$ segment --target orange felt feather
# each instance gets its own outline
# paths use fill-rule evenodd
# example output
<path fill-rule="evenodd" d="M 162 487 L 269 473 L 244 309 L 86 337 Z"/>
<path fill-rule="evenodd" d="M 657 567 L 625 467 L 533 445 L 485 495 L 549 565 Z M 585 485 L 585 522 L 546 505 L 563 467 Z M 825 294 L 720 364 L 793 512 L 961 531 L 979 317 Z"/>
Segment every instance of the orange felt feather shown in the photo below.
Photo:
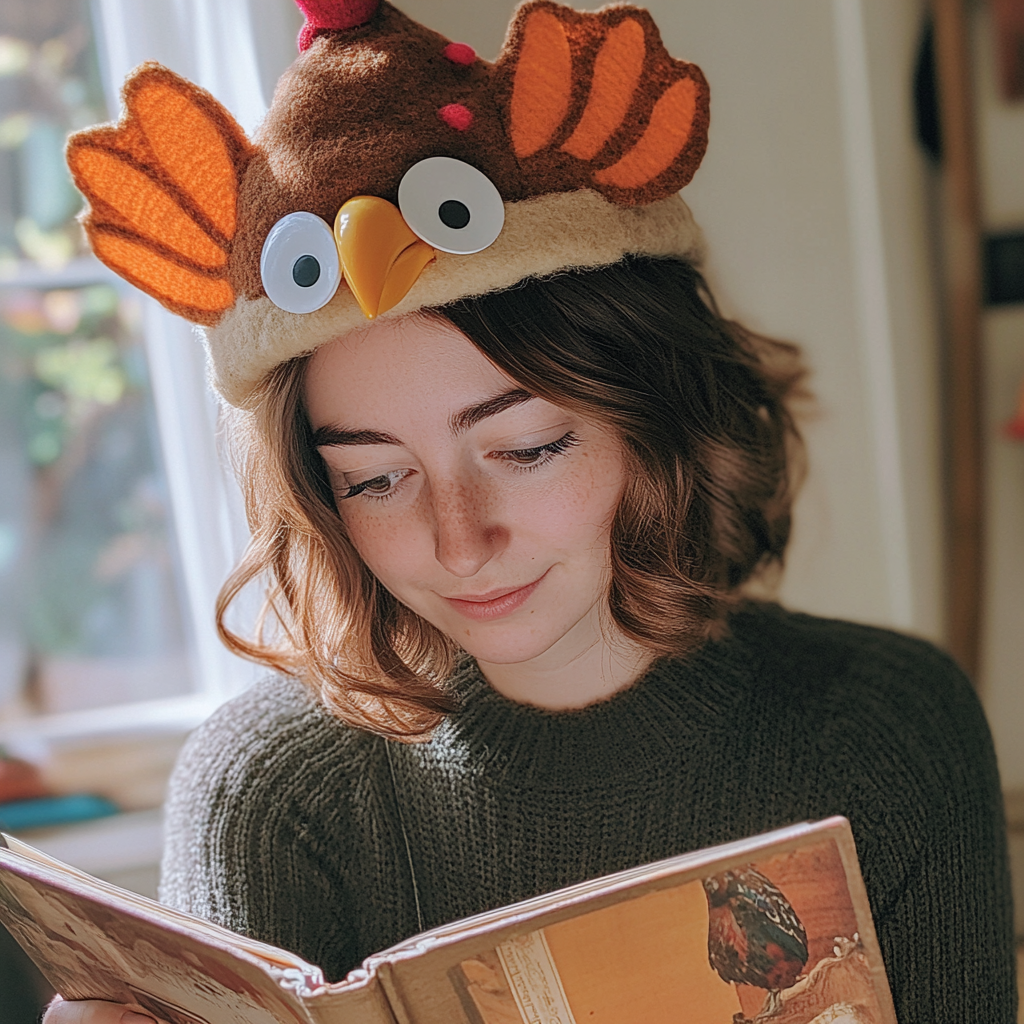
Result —
<path fill-rule="evenodd" d="M 622 124 L 638 86 L 645 59 L 645 40 L 643 27 L 634 19 L 626 19 L 609 31 L 603 42 L 596 58 L 590 91 L 582 117 L 573 133 L 561 148 L 566 152 L 581 160 L 589 160 L 594 157 L 616 129 Z"/>
<path fill-rule="evenodd" d="M 626 3 L 614 3 L 597 12 L 576 11 L 550 0 L 525 0 L 517 11 L 495 68 L 499 108 L 504 108 L 506 129 L 528 196 L 585 188 L 595 189 L 614 204 L 625 206 L 645 205 L 663 199 L 687 185 L 700 164 L 706 147 L 709 121 L 709 90 L 699 67 L 670 56 L 648 11 Z"/>
<path fill-rule="evenodd" d="M 676 82 L 665 91 L 654 106 L 648 126 L 636 144 L 616 163 L 594 174 L 594 179 L 597 183 L 625 189 L 639 188 L 669 168 L 689 140 L 697 105 L 697 86 L 693 79 L 685 78 Z"/>
<path fill-rule="evenodd" d="M 123 91 L 125 110 L 117 126 L 102 126 L 73 134 L 67 146 L 67 162 L 77 185 L 91 204 L 81 219 L 97 257 L 122 276 L 178 314 L 210 326 L 234 303 L 235 293 L 227 278 L 232 242 L 236 229 L 239 182 L 252 150 L 239 126 L 212 96 L 158 64 L 148 63 L 133 71 Z"/>
<path fill-rule="evenodd" d="M 247 149 L 241 130 L 227 112 L 218 103 L 215 117 L 208 104 L 201 105 L 197 100 L 198 89 L 183 80 L 153 75 L 126 91 L 129 109 L 136 118 L 160 166 L 194 202 L 226 239 L 233 238 L 236 228 L 236 204 L 238 189 L 237 167 L 228 143 L 241 141 Z"/>
<path fill-rule="evenodd" d="M 235 296 L 231 285 L 223 278 L 206 276 L 178 264 L 156 252 L 143 241 L 136 241 L 117 232 L 95 228 L 88 233 L 96 256 L 116 272 L 175 312 L 195 322 L 210 325 L 216 323 L 224 311 L 234 304 Z"/>
<path fill-rule="evenodd" d="M 548 11 L 540 10 L 530 15 L 524 27 L 522 44 L 516 68 L 510 107 L 510 135 L 515 155 L 519 158 L 531 156 L 548 143 L 565 118 L 570 104 L 572 88 L 572 56 L 565 30 L 560 20 Z"/>
<path fill-rule="evenodd" d="M 116 150 L 130 157 L 139 164 L 144 165 L 153 163 L 154 157 L 141 128 L 134 118 L 124 119 L 115 127 L 101 125 L 87 130 L 86 134 L 90 142 L 100 147 Z"/>
<path fill-rule="evenodd" d="M 161 186 L 118 154 L 109 150 L 78 145 L 68 151 L 68 164 L 77 180 L 87 183 L 90 199 L 107 204 L 139 235 L 169 248 L 205 268 L 214 269 L 225 266 L 228 254 L 207 236 L 189 215 Z"/>

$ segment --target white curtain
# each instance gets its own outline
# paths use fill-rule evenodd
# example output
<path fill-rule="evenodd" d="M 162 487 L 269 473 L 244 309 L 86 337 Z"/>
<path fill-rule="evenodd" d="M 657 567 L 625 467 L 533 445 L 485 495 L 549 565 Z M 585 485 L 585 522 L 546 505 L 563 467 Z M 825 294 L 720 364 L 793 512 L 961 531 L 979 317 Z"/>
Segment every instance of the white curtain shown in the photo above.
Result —
<path fill-rule="evenodd" d="M 302 19 L 291 0 L 93 0 L 108 103 L 112 116 L 116 115 L 120 85 L 129 70 L 144 60 L 157 60 L 210 91 L 226 106 L 250 135 L 264 114 L 275 80 L 296 54 L 296 35 Z"/>
<path fill-rule="evenodd" d="M 204 353 L 189 325 L 146 298 L 144 326 L 151 378 L 193 640 L 194 666 L 201 716 L 246 686 L 257 669 L 226 652 L 212 628 L 216 593 L 249 538 L 237 489 L 222 465 L 216 446 L 217 405 L 207 385 Z M 263 116 L 276 79 L 297 53 L 296 38 L 302 19 L 291 0 L 92 0 L 101 68 L 111 119 L 120 113 L 119 89 L 128 71 L 145 60 L 156 60 L 205 88 L 224 104 L 250 135 Z"/>

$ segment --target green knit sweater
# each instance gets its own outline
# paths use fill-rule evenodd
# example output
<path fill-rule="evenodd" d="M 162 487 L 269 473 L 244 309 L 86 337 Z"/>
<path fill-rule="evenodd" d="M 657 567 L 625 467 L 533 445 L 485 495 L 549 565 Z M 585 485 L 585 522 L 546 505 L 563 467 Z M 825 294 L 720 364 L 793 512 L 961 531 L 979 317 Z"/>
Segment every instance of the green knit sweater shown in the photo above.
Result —
<path fill-rule="evenodd" d="M 165 902 L 300 954 L 337 980 L 368 955 L 425 928 L 620 869 L 805 820 L 841 813 L 851 820 L 900 1022 L 1009 1024 L 1016 1019 L 1012 912 L 999 782 L 987 724 L 972 688 L 948 658 L 926 643 L 884 631 L 757 606 L 733 616 L 731 635 L 683 661 L 661 661 L 630 689 L 580 711 L 550 712 L 509 702 L 490 688 L 470 661 L 452 681 L 461 706 L 424 745 L 395 744 L 332 719 L 297 682 L 276 678 L 255 687 L 217 712 L 188 742 L 171 781 L 161 896 Z"/>

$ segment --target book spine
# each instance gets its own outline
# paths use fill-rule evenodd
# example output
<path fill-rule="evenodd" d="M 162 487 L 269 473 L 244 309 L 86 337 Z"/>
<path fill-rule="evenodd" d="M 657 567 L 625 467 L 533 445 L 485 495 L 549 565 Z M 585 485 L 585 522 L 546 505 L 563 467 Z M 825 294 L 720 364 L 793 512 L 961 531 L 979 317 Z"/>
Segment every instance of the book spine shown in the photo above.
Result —
<path fill-rule="evenodd" d="M 364 986 L 337 991 L 328 990 L 321 994 L 303 999 L 304 1008 L 313 1024 L 399 1024 L 378 977 L 374 975 Z"/>
<path fill-rule="evenodd" d="M 375 978 L 379 981 L 380 987 L 389 1007 L 389 1011 L 392 1015 L 393 1024 L 416 1024 L 406 1008 L 404 1001 L 396 983 L 396 979 L 391 963 L 387 961 L 381 961 L 375 965 Z"/>

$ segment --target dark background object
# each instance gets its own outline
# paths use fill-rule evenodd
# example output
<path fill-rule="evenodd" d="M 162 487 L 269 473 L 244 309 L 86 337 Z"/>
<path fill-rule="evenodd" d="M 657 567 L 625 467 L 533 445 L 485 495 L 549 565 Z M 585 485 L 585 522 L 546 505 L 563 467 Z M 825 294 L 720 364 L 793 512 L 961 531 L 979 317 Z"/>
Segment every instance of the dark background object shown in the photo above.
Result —
<path fill-rule="evenodd" d="M 970 0 L 931 0 L 930 6 L 934 27 L 934 55 L 941 134 L 942 254 L 944 362 L 943 407 L 945 462 L 945 516 L 947 531 L 946 591 L 947 597 L 946 633 L 948 650 L 972 678 L 979 666 L 985 552 L 984 537 L 985 506 L 982 393 L 983 362 L 982 341 L 983 277 L 980 185 L 976 150 L 969 23 Z"/>
<path fill-rule="evenodd" d="M 44 1006 L 52 995 L 43 978 L 7 930 L 0 926 L 0 1024 L 35 1024 Z"/>
<path fill-rule="evenodd" d="M 942 137 L 934 43 L 934 24 L 931 16 L 926 16 L 922 27 L 913 76 L 913 93 L 916 136 L 924 151 L 935 164 L 940 164 L 942 157 Z"/>
<path fill-rule="evenodd" d="M 987 305 L 998 305 L 1024 302 L 1024 229 L 1016 232 L 988 235 L 984 242 L 984 261 L 985 301 Z"/>
<path fill-rule="evenodd" d="M 996 35 L 996 43 L 1001 91 L 1004 99 L 1010 101 L 1024 99 L 1024 0 L 992 0 L 992 13 Z"/>

